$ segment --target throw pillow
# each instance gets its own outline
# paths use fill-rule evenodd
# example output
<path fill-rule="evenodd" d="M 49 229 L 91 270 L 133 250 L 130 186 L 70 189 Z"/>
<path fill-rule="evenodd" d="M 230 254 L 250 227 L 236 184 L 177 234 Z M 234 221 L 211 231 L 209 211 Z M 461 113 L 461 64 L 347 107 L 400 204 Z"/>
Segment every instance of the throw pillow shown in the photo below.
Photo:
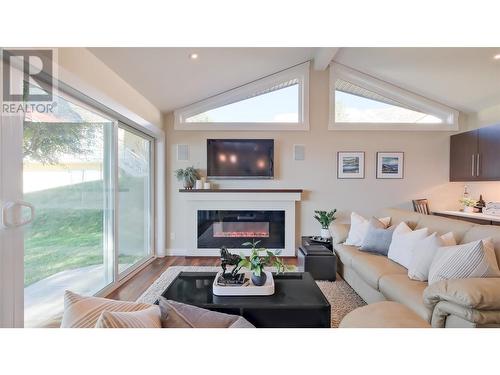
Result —
<path fill-rule="evenodd" d="M 388 254 L 388 258 L 392 260 L 406 268 L 409 268 L 413 253 L 418 242 L 428 236 L 428 229 L 425 228 L 412 231 L 405 222 L 401 222 L 395 229 L 389 249 Z"/>
<path fill-rule="evenodd" d="M 369 224 L 369 220 L 358 214 L 352 211 L 351 216 L 351 224 L 350 228 L 349 233 L 345 242 L 346 245 L 361 246 L 368 230 Z M 378 218 L 387 228 L 389 226 L 391 218 L 390 217 Z"/>
<path fill-rule="evenodd" d="M 439 247 L 456 245 L 456 242 L 452 232 L 450 232 L 438 237 L 437 233 L 434 233 L 418 242 L 413 253 L 413 255 L 408 268 L 408 277 L 413 280 L 424 281 L 428 280 L 430 266 Z"/>
<path fill-rule="evenodd" d="M 500 277 L 500 271 L 496 259 L 494 250 L 494 246 L 490 238 L 460 245 L 444 247 L 439 248 L 429 270 L 429 285 L 442 280 L 470 278 L 495 277 Z"/>
<path fill-rule="evenodd" d="M 212 311 L 198 307 L 170 300 L 160 296 L 159 303 L 161 314 L 162 328 L 253 328 L 254 326 L 241 316 L 228 314 Z"/>
<path fill-rule="evenodd" d="M 161 328 L 160 310 L 158 306 L 151 306 L 148 308 L 143 310 L 128 312 L 119 312 L 103 311 L 100 316 L 96 324 L 96 328 Z"/>
<path fill-rule="evenodd" d="M 382 255 L 387 255 L 394 231 L 394 227 L 386 228 L 385 224 L 376 218 L 372 218 L 369 222 L 368 230 L 363 240 L 360 250 L 362 251 L 374 253 Z"/>
<path fill-rule="evenodd" d="M 126 312 L 142 310 L 149 308 L 150 304 L 123 301 L 119 301 L 97 297 L 89 297 L 81 296 L 70 291 L 66 291 L 64 297 L 64 311 L 61 326 L 61 328 L 94 328 L 102 312 L 105 310 L 109 312 Z"/>

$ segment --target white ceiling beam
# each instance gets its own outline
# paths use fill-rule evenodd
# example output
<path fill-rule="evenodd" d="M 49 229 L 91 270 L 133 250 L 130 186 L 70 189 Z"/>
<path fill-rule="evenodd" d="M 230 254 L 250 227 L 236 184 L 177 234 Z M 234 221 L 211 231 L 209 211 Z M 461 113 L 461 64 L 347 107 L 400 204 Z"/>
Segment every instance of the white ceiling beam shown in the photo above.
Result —
<path fill-rule="evenodd" d="M 314 61 L 313 65 L 315 70 L 320 71 L 326 70 L 331 62 L 334 58 L 340 48 L 336 47 L 321 47 L 317 49 L 314 57 Z"/>

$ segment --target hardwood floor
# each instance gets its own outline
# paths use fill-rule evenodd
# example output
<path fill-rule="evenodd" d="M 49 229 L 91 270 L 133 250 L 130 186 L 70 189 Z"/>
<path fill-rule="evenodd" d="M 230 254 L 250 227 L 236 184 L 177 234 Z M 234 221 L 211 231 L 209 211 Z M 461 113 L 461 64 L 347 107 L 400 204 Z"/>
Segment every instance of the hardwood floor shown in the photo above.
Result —
<path fill-rule="evenodd" d="M 168 256 L 169 257 L 157 258 L 155 259 L 137 274 L 130 279 L 117 289 L 109 294 L 107 298 L 119 300 L 135 301 L 168 267 L 175 266 L 220 266 L 220 261 L 219 257 L 190 257 Z M 297 265 L 297 258 L 285 258 L 285 262 L 290 265 Z"/>

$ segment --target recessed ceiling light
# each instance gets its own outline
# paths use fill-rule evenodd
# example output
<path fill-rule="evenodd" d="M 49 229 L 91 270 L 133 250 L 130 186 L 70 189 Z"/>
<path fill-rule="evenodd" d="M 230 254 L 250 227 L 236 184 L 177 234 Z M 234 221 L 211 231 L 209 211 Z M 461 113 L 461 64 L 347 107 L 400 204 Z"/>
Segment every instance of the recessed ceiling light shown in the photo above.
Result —
<path fill-rule="evenodd" d="M 189 59 L 194 60 L 198 59 L 199 55 L 196 53 L 192 53 L 189 55 Z"/>
<path fill-rule="evenodd" d="M 496 60 L 500 60 L 500 53 L 498 54 L 496 54 L 493 58 Z"/>

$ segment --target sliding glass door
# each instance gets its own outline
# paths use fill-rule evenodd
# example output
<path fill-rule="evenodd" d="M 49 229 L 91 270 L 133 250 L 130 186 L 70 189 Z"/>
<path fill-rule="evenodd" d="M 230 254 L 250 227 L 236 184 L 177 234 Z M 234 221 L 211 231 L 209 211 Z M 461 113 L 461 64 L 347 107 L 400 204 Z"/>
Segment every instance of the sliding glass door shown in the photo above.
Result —
<path fill-rule="evenodd" d="M 60 312 L 64 290 L 69 289 L 81 294 L 94 294 L 114 281 L 112 233 L 109 232 L 113 225 L 114 213 L 113 202 L 111 156 L 114 121 L 69 99 L 56 96 L 57 110 L 52 113 L 40 113 L 33 111 L 25 115 L 23 127 L 23 184 L 24 200 L 35 206 L 36 214 L 34 220 L 24 231 L 24 246 L 25 326 L 37 326 L 44 324 Z"/>
<path fill-rule="evenodd" d="M 152 194 L 152 139 L 130 128 L 120 124 L 118 131 L 118 189 L 119 193 L 118 212 L 118 269 L 120 276 L 126 275 L 129 271 L 134 269 L 137 264 L 150 257 L 152 253 Z"/>
<path fill-rule="evenodd" d="M 62 313 L 64 291 L 69 290 L 86 295 L 95 294 L 116 282 L 153 255 L 152 230 L 152 181 L 153 139 L 86 104 L 65 94 L 56 97 L 56 110 L 52 114 L 32 112 L 26 113 L 23 124 L 23 199 L 33 205 L 36 213 L 33 222 L 24 229 L 24 307 L 25 327 L 47 326 Z"/>
<path fill-rule="evenodd" d="M 0 327 L 30 327 L 49 326 L 60 318 L 63 310 L 64 291 L 69 290 L 86 295 L 105 295 L 154 256 L 154 247 L 164 248 L 163 237 L 155 232 L 157 216 L 163 224 L 162 207 L 155 213 L 156 188 L 162 189 L 161 185 L 156 185 L 154 160 L 163 156 L 163 134 L 148 124 L 140 126 L 101 104 L 62 84 L 51 99 L 51 108 L 28 101 L 34 95 L 39 97 L 52 90 L 40 80 L 28 82 L 22 71 L 8 63 L 0 54 L 0 69 L 10 69 L 10 85 L 18 95 L 12 108 L 21 110 L 0 114 Z M 0 108 L 4 108 L 4 98 L 0 94 Z M 163 197 L 163 189 L 158 194 Z"/>

